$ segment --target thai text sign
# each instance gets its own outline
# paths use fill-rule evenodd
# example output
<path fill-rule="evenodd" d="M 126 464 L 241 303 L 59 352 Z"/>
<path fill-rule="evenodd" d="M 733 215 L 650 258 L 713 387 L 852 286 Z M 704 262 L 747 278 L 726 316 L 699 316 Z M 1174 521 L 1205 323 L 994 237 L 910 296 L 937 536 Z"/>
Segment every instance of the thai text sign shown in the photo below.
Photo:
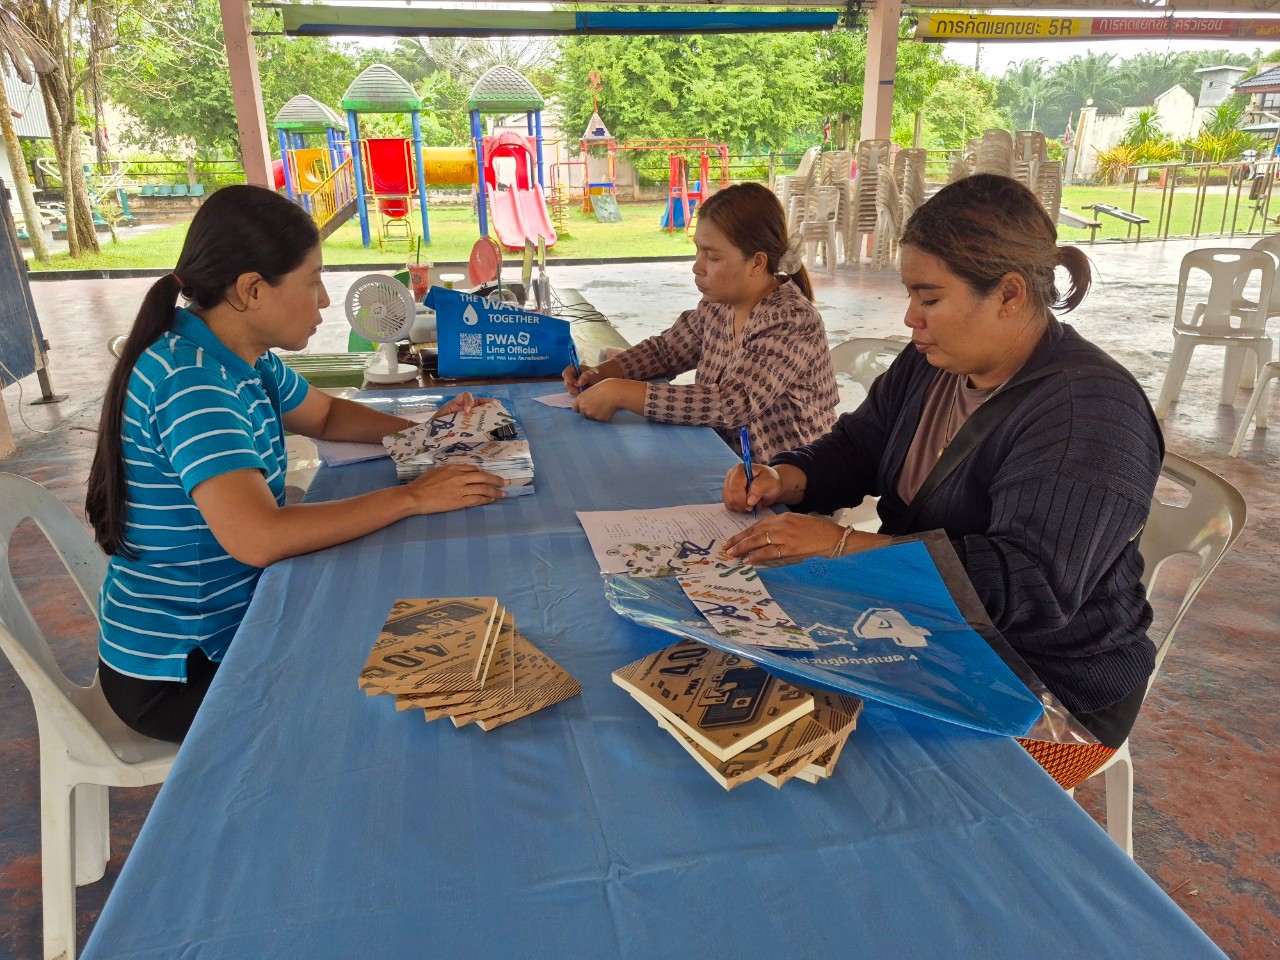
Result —
<path fill-rule="evenodd" d="M 1157 37 L 1231 39 L 1280 39 L 1280 18 L 1173 17 L 1122 16 L 1114 17 L 1016 16 L 958 13 L 932 13 L 919 16 L 915 40 L 925 42 L 972 41 L 990 42 L 1007 41 L 1082 40 L 1093 38 Z"/>

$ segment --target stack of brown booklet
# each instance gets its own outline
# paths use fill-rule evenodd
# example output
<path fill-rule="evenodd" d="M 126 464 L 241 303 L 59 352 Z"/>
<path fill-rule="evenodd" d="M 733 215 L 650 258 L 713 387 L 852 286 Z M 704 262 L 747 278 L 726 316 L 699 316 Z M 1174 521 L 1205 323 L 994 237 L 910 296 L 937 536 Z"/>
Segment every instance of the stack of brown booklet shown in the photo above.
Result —
<path fill-rule="evenodd" d="M 863 706 L 857 697 L 810 690 L 776 678 L 755 663 L 687 639 L 613 672 L 614 682 L 626 690 L 727 790 L 758 777 L 777 788 L 796 777 L 812 782 L 830 776 Z"/>
<path fill-rule="evenodd" d="M 394 694 L 398 710 L 422 709 L 428 721 L 448 716 L 458 728 L 473 721 L 485 732 L 577 695 L 582 689 L 576 680 L 522 635 L 496 597 L 485 597 L 396 600 L 360 675 L 359 685 L 368 695 Z"/>

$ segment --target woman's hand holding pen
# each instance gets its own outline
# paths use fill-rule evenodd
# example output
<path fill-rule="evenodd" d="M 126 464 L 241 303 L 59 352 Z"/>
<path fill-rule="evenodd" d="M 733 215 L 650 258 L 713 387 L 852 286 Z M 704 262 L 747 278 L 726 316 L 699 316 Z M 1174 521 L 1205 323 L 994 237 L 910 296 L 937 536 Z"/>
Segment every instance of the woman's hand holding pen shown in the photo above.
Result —
<path fill-rule="evenodd" d="M 745 464 L 738 464 L 729 470 L 724 481 L 722 492 L 723 502 L 729 510 L 741 513 L 751 512 L 756 507 L 768 507 L 778 502 L 783 492 L 783 481 L 777 469 L 767 465 L 758 465 L 753 468 L 753 479 L 748 487 Z"/>
<path fill-rule="evenodd" d="M 446 464 L 429 470 L 403 488 L 412 499 L 414 514 L 431 514 L 485 504 L 504 497 L 505 480 L 469 464 Z"/>
<path fill-rule="evenodd" d="M 566 366 L 562 374 L 562 378 L 567 391 L 572 396 L 577 396 L 585 389 L 605 379 L 598 368 L 585 366 L 576 371 L 574 365 Z"/>
<path fill-rule="evenodd" d="M 625 379 L 625 372 L 619 363 L 612 359 L 595 366 L 576 366 L 572 364 L 564 369 L 562 376 L 567 392 L 572 396 L 577 396 L 589 387 L 609 379 Z"/>

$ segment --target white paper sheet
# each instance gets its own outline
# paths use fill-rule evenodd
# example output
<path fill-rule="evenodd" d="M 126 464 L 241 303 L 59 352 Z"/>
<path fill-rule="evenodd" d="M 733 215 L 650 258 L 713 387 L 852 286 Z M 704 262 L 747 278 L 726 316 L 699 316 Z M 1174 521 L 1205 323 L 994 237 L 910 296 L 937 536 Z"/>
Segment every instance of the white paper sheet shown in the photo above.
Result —
<path fill-rule="evenodd" d="M 551 407 L 568 409 L 572 407 L 577 397 L 569 395 L 566 391 L 557 393 L 533 398 L 535 401 Z"/>
<path fill-rule="evenodd" d="M 388 456 L 387 451 L 381 443 L 367 443 L 343 441 L 313 440 L 319 457 L 326 466 L 338 466 L 370 460 Z M 420 423 L 429 420 L 436 411 L 436 406 L 425 405 L 396 409 L 393 415 Z M 413 399 L 422 400 L 421 396 Z"/>
<path fill-rule="evenodd" d="M 624 552 L 626 544 L 690 541 L 704 546 L 714 539 L 726 539 L 770 514 L 772 510 L 760 510 L 760 517 L 731 512 L 721 504 L 697 504 L 647 510 L 578 512 L 577 516 L 585 531 L 602 573 L 628 573 Z"/>

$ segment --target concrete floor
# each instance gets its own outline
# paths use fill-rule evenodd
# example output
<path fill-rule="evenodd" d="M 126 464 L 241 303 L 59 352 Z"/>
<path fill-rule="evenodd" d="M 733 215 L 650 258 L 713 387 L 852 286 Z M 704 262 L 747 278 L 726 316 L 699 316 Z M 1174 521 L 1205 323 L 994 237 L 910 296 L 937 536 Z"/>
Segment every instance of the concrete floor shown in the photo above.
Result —
<path fill-rule="evenodd" d="M 1181 400 L 1165 422 L 1168 448 L 1206 465 L 1238 486 L 1250 504 L 1249 526 L 1193 608 L 1140 716 L 1131 741 L 1136 771 L 1135 859 L 1229 955 L 1237 960 L 1280 956 L 1280 815 L 1274 745 L 1280 738 L 1280 712 L 1274 710 L 1280 674 L 1273 648 L 1280 622 L 1280 431 L 1250 434 L 1239 460 L 1226 457 L 1248 395 L 1241 390 L 1233 407 L 1217 405 L 1221 351 L 1197 350 Z M 32 406 L 34 379 L 28 379 L 22 404 L 12 386 L 3 395 L 20 452 L 0 467 L 43 482 L 80 514 L 109 361 L 106 339 L 126 332 L 149 279 L 33 282 L 33 296 L 49 342 L 54 385 L 69 398 L 56 406 Z M 1098 284 L 1070 322 L 1130 368 L 1154 400 L 1169 356 L 1178 264 L 1192 241 L 1085 247 L 1094 260 Z M 0 661 L 0 764 L 6 788 L 0 793 L 0 957 L 38 957 L 40 936 L 38 748 L 32 706 L 7 661 Z M 578 289 L 633 342 L 663 328 L 696 299 L 686 263 L 552 268 L 553 283 Z M 66 578 L 46 561 L 37 533 L 20 529 L 13 548 L 14 567 L 69 674 L 85 683 L 95 665 L 92 619 Z M 815 275 L 816 293 L 833 343 L 855 336 L 900 334 L 905 296 L 895 274 L 842 266 L 836 276 Z M 79 892 L 80 943 L 84 943 L 155 794 L 155 789 L 113 791 L 113 857 L 104 880 Z M 356 273 L 333 273 L 327 278 L 334 301 L 311 349 L 344 349 L 347 333 L 341 298 Z M 1102 783 L 1093 781 L 1077 791 L 1077 800 L 1096 817 L 1103 818 Z M 1271 422 L 1280 422 L 1280 390 L 1271 392 Z M 1157 628 L 1168 615 L 1168 604 L 1157 603 Z"/>

